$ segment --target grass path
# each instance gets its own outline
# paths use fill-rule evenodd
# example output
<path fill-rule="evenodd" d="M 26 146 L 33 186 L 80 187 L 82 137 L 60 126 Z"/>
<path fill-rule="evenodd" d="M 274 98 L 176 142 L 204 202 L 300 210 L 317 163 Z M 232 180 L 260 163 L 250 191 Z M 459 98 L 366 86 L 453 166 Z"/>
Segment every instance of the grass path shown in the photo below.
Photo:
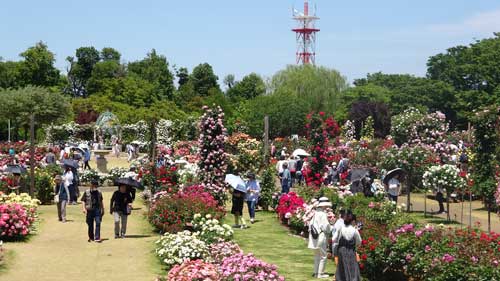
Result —
<path fill-rule="evenodd" d="M 246 253 L 253 253 L 256 257 L 269 263 L 276 264 L 279 268 L 279 273 L 284 276 L 286 280 L 299 281 L 318 280 L 311 277 L 313 269 L 314 258 L 312 250 L 308 249 L 306 240 L 296 236 L 291 235 L 289 231 L 278 222 L 276 218 L 276 214 L 271 212 L 256 212 L 256 224 L 251 224 L 250 228 L 242 230 L 238 229 L 235 230 L 235 240 Z M 335 267 L 332 260 L 328 260 L 325 271 L 333 275 Z M 233 216 L 228 214 L 225 223 L 233 225 Z M 248 217 L 246 209 L 244 209 L 245 217 Z"/>
<path fill-rule="evenodd" d="M 40 218 L 41 222 L 39 232 L 26 242 L 4 244 L 9 258 L 5 272 L 0 273 L 0 280 L 13 281 L 61 281 L 65 280 L 82 281 L 108 281 L 119 280 L 150 281 L 162 273 L 159 263 L 152 253 L 156 236 L 142 215 L 146 207 L 140 202 L 134 202 L 134 208 L 142 208 L 134 211 L 129 218 L 127 232 L 128 238 L 122 239 L 114 239 L 114 226 L 112 217 L 109 213 L 109 199 L 111 195 L 111 188 L 103 193 L 107 212 L 104 217 L 101 226 L 101 237 L 106 240 L 99 244 L 87 242 L 87 228 L 81 206 L 68 206 L 67 223 L 62 223 L 57 220 L 57 211 L 54 205 L 40 207 Z"/>

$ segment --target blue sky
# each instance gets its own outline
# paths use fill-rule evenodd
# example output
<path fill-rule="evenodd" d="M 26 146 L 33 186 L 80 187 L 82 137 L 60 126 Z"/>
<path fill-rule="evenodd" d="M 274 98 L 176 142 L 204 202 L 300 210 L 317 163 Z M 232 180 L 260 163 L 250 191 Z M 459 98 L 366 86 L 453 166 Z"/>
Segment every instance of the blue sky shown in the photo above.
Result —
<path fill-rule="evenodd" d="M 79 46 L 113 47 L 120 51 L 125 62 L 140 59 L 153 48 L 167 57 L 170 63 L 179 66 L 187 66 L 190 70 L 199 63 L 209 62 L 221 79 L 228 73 L 234 73 L 239 78 L 251 72 L 256 72 L 264 76 L 270 76 L 287 65 L 295 63 L 295 37 L 291 30 L 295 24 L 291 19 L 292 6 L 302 7 L 302 0 L 216 0 L 210 1 L 194 0 L 164 1 L 148 0 L 139 1 L 125 0 L 87 0 L 83 1 L 65 0 L 17 0 L 3 2 L 0 6 L 0 55 L 5 60 L 17 60 L 19 53 L 40 40 L 46 42 L 57 58 L 57 67 L 63 70 L 67 67 L 65 57 L 72 55 Z M 351 81 L 377 71 L 425 75 L 427 58 L 457 44 L 470 44 L 473 40 L 492 36 L 493 31 L 500 31 L 500 1 L 494 0 L 362 0 L 356 1 L 316 0 L 320 20 L 317 25 L 321 30 L 318 37 L 317 64 L 338 70 Z"/>

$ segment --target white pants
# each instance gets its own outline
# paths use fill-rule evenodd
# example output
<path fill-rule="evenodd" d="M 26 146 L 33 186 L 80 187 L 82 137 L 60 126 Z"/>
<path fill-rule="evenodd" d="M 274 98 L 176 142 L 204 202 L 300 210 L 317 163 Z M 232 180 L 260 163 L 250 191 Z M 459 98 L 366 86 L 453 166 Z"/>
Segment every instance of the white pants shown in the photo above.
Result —
<path fill-rule="evenodd" d="M 113 211 L 115 227 L 114 229 L 115 231 L 115 236 L 124 236 L 126 232 L 127 224 L 127 218 L 128 216 L 122 212 Z M 121 230 L 120 227 L 120 219 L 121 221 Z"/>
<path fill-rule="evenodd" d="M 327 260 L 327 252 L 326 243 L 323 243 L 320 247 L 314 250 L 315 255 L 314 264 L 314 274 L 317 275 L 322 275 L 324 272 L 325 265 Z"/>

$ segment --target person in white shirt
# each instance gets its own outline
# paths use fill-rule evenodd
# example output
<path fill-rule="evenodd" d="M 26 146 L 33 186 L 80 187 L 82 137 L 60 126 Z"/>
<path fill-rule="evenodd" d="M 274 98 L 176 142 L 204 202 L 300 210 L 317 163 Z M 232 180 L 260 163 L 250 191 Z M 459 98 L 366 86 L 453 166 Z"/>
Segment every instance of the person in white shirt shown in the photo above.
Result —
<path fill-rule="evenodd" d="M 65 171 L 62 177 L 64 188 L 67 188 L 69 191 L 69 203 L 70 205 L 75 203 L 77 198 L 74 184 L 73 183 L 74 179 L 74 175 L 70 166 L 65 165 Z"/>
<path fill-rule="evenodd" d="M 399 174 L 396 174 L 395 176 L 391 178 L 388 182 L 388 192 L 389 200 L 397 203 L 398 197 L 400 193 L 401 185 L 399 179 Z"/>
<path fill-rule="evenodd" d="M 334 237 L 337 232 L 344 226 L 344 219 L 346 214 L 345 210 L 340 210 L 339 217 L 335 223 L 332 229 L 332 237 Z M 335 250 L 337 245 L 333 239 L 332 242 L 332 249 L 333 253 L 332 253 L 335 258 L 335 263 L 338 264 L 338 253 L 335 252 L 334 250 Z"/>
<path fill-rule="evenodd" d="M 313 217 L 309 225 L 309 235 L 308 248 L 314 250 L 315 257 L 314 261 L 313 277 L 320 278 L 328 278 L 330 275 L 324 274 L 324 270 L 327 258 L 327 234 L 331 232 L 331 226 L 328 219 L 325 209 L 332 206 L 327 197 L 323 197 L 319 199 L 317 207 Z M 313 239 L 312 230 L 313 226 L 319 234 L 317 239 Z"/>
<path fill-rule="evenodd" d="M 333 249 L 338 253 L 338 262 L 335 276 L 335 280 L 340 281 L 359 281 L 361 280 L 359 264 L 358 264 L 356 256 L 356 247 L 360 245 L 362 240 L 358 230 L 353 226 L 354 216 L 352 213 L 348 212 L 345 216 L 344 220 L 344 224 L 340 230 L 336 231 L 332 239 L 333 243 L 335 244 L 337 249 Z"/>
<path fill-rule="evenodd" d="M 277 163 L 276 165 L 276 169 L 278 173 L 278 176 L 281 178 L 284 169 L 283 168 L 283 164 L 286 162 L 284 157 L 280 157 L 280 159 Z"/>

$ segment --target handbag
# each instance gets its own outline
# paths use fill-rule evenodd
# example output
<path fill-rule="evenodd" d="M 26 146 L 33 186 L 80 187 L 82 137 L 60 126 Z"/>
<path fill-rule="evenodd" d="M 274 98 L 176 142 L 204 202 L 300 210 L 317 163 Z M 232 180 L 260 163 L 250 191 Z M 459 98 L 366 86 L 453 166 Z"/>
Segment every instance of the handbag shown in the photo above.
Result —
<path fill-rule="evenodd" d="M 55 195 L 54 196 L 54 203 L 59 203 L 59 195 L 57 194 Z"/>
<path fill-rule="evenodd" d="M 310 233 L 313 239 L 318 239 L 320 233 L 318 231 L 314 225 L 311 225 L 310 229 Z"/>
<path fill-rule="evenodd" d="M 127 205 L 126 210 L 126 215 L 130 215 L 132 210 L 132 207 L 129 205 Z"/>

